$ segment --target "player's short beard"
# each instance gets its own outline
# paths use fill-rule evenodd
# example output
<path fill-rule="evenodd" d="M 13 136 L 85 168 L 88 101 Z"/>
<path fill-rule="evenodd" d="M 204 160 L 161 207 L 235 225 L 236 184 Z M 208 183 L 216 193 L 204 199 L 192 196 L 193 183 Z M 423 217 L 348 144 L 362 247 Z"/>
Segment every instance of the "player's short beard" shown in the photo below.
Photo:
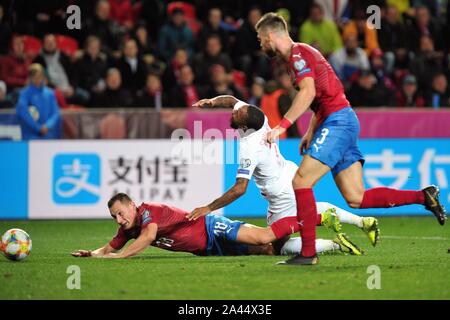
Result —
<path fill-rule="evenodd" d="M 270 58 L 272 58 L 276 57 L 277 54 L 275 50 L 271 48 L 267 48 L 269 49 L 264 50 L 265 54 Z"/>
<path fill-rule="evenodd" d="M 234 129 L 239 129 L 239 125 L 235 120 L 233 117 L 231 117 L 230 122 L 230 127 Z"/>

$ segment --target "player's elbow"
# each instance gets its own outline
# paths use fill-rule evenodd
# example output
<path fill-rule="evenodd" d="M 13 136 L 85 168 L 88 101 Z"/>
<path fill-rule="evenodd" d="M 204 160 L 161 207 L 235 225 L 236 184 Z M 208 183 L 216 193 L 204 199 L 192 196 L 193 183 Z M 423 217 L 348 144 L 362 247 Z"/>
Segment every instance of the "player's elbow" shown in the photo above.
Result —
<path fill-rule="evenodd" d="M 245 194 L 246 190 L 246 187 L 242 185 L 236 185 L 234 189 L 234 194 L 238 197 L 239 197 Z"/>

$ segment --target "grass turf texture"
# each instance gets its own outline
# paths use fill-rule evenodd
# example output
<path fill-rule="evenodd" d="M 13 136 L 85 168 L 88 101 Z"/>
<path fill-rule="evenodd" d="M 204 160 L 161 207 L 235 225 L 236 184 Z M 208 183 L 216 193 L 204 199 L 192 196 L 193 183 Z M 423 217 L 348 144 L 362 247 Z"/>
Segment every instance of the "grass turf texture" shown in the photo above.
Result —
<path fill-rule="evenodd" d="M 94 249 L 106 243 L 116 231 L 113 221 L 0 221 L 1 233 L 12 227 L 26 229 L 33 241 L 33 250 L 28 258 L 21 262 L 12 262 L 0 256 L 0 299 L 450 299 L 450 254 L 446 252 L 450 245 L 450 226 L 440 227 L 432 217 L 392 217 L 380 219 L 381 241 L 376 248 L 371 247 L 365 235 L 356 227 L 344 225 L 344 231 L 358 244 L 366 249 L 366 256 L 321 255 L 319 266 L 275 266 L 276 262 L 286 258 L 270 256 L 218 257 L 198 257 L 185 253 L 175 253 L 155 248 L 149 248 L 140 256 L 129 259 L 109 260 L 71 257 L 69 253 L 76 249 Z M 78 265 L 81 269 L 81 290 L 67 290 L 66 283 L 68 278 L 67 269 L 69 265 Z M 369 290 L 366 285 L 369 275 L 366 268 L 371 265 L 378 265 L 381 271 L 381 290 Z M 318 227 L 318 237 L 329 238 L 334 235 L 329 231 Z M 263 225 L 265 220 L 246 219 L 251 223 Z"/>

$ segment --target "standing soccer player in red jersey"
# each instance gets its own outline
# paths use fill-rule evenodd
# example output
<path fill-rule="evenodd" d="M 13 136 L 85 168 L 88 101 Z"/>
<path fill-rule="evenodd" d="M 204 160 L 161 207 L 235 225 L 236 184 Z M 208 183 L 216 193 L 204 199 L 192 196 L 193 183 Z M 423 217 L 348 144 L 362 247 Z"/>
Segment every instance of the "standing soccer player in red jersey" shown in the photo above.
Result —
<path fill-rule="evenodd" d="M 435 215 L 441 225 L 445 223 L 446 216 L 444 207 L 439 203 L 439 188 L 432 185 L 418 191 L 402 191 L 384 187 L 364 190 L 362 165 L 364 164 L 364 159 L 357 145 L 357 139 L 359 135 L 359 122 L 345 95 L 343 86 L 330 65 L 319 51 L 304 43 L 296 43 L 290 38 L 285 20 L 275 13 L 266 13 L 255 26 L 262 49 L 267 55 L 273 57 L 278 56 L 288 63 L 299 90 L 290 108 L 280 123 L 267 136 L 268 142 L 273 142 L 283 133 L 309 108 L 314 112 L 308 129 L 301 141 L 300 150 L 304 156 L 292 182 L 296 197 L 298 222 L 302 225 L 301 233 L 303 246 L 300 254 L 284 262 L 288 264 L 310 265 L 318 262 L 314 244 L 316 236 L 315 226 L 316 204 L 312 188 L 322 177 L 331 170 L 337 186 L 351 208 L 386 208 L 411 204 L 422 204 Z"/>

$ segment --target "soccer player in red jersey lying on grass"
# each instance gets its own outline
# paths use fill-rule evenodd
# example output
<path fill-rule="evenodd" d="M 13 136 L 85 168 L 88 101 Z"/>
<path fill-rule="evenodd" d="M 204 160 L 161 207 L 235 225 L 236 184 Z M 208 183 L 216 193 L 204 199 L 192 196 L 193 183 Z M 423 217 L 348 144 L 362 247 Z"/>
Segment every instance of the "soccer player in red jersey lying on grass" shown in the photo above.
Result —
<path fill-rule="evenodd" d="M 123 258 L 134 256 L 140 253 L 150 245 L 172 251 L 188 252 L 201 256 L 240 255 L 263 254 L 267 255 L 286 254 L 292 255 L 299 252 L 301 247 L 301 238 L 277 239 L 270 226 L 264 228 L 238 221 L 234 221 L 222 216 L 210 214 L 191 221 L 187 217 L 189 212 L 161 203 L 143 203 L 138 207 L 125 193 L 118 193 L 109 200 L 108 205 L 111 216 L 120 226 L 116 235 L 111 241 L 104 246 L 96 250 L 77 250 L 71 254 L 76 257 Z M 317 252 L 334 251 L 339 251 L 358 255 L 363 254 L 361 250 L 349 240 L 345 234 L 338 233 L 335 240 L 316 239 Z M 331 227 L 335 228 L 339 223 L 337 216 L 333 214 Z M 291 226 L 291 233 L 298 232 L 299 227 L 297 223 Z M 121 251 L 120 251 L 130 239 L 137 239 L 131 244 Z M 317 221 L 321 221 L 320 214 Z"/>

